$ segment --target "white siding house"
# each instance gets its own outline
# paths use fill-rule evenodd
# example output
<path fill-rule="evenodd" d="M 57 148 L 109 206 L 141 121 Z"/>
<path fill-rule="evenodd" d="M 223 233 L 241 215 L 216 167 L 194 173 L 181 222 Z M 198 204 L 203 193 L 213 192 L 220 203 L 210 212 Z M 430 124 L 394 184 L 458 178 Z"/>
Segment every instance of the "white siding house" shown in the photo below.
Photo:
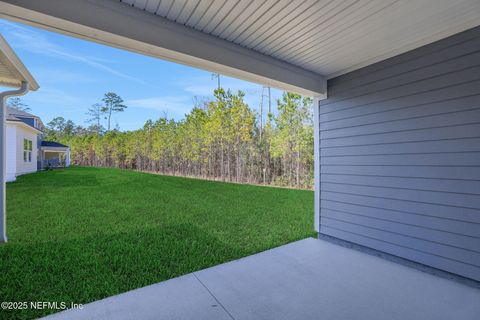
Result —
<path fill-rule="evenodd" d="M 17 126 L 16 135 L 16 174 L 19 175 L 33 172 L 37 171 L 37 149 L 38 131 L 31 127 L 27 125 L 23 124 Z"/>
<path fill-rule="evenodd" d="M 16 176 L 37 171 L 38 147 L 42 132 L 41 129 L 43 127 L 36 117 L 30 114 L 10 108 L 6 108 L 8 113 L 6 122 L 7 126 L 6 142 L 6 181 L 14 181 Z"/>
<path fill-rule="evenodd" d="M 28 173 L 34 172 L 47 166 L 69 166 L 69 151 L 68 147 L 54 142 L 43 141 L 43 124 L 40 118 L 29 113 L 11 108 L 7 108 L 8 114 L 6 124 L 7 124 L 6 137 L 6 181 L 15 181 L 17 176 Z M 55 144 L 55 150 L 52 151 L 51 144 Z M 42 156 L 43 155 L 48 155 L 48 157 Z"/>
<path fill-rule="evenodd" d="M 7 139 L 6 144 L 6 181 L 11 181 L 15 180 L 16 172 L 16 159 L 17 155 L 16 148 L 16 138 L 14 139 Z M 6 131 L 6 137 L 16 137 L 16 132 L 17 126 L 13 123 L 7 122 Z"/>

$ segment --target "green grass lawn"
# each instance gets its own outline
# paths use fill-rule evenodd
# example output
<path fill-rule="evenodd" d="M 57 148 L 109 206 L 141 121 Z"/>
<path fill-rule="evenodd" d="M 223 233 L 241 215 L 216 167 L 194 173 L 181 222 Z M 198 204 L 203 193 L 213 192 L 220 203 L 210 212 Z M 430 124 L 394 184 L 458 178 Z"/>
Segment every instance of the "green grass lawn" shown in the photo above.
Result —
<path fill-rule="evenodd" d="M 313 192 L 309 191 L 233 184 L 148 174 L 114 169 L 86 168 L 72 168 L 65 170 L 41 172 L 18 177 L 16 182 L 7 184 L 7 228 L 9 243 L 0 246 L 0 301 L 47 301 L 86 303 L 255 253 L 313 235 Z M 35 318 L 55 311 L 49 310 L 0 311 L 0 318 Z"/>

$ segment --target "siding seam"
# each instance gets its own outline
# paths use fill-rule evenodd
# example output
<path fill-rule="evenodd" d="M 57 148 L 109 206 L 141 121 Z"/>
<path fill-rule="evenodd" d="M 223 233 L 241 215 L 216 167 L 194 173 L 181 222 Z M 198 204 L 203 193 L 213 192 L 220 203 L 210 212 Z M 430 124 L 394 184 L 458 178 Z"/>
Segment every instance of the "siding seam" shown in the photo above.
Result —
<path fill-rule="evenodd" d="M 329 220 L 333 220 L 338 222 L 345 223 L 351 225 L 357 225 L 365 228 L 379 231 L 394 234 L 402 237 L 415 239 L 434 244 L 449 247 L 455 249 L 460 249 L 478 255 L 479 253 L 475 251 L 469 249 L 457 247 L 444 243 L 442 243 L 413 236 L 399 233 L 387 230 L 356 223 L 352 223 L 341 219 L 326 217 L 323 219 Z M 463 263 L 479 268 L 480 268 L 480 264 L 474 264 L 469 262 L 465 262 L 457 259 L 437 254 L 432 254 L 440 257 Z M 338 228 L 327 224 L 326 227 L 333 228 Z M 343 230 L 339 228 L 340 230 L 354 234 L 356 233 L 348 231 Z M 416 248 L 414 248 L 418 251 L 425 252 Z M 374 238 L 378 240 L 383 241 L 377 238 Z M 397 244 L 395 244 L 401 246 L 403 245 Z M 383 242 L 388 242 L 387 240 Z"/>
<path fill-rule="evenodd" d="M 439 141 L 452 141 L 457 140 L 472 139 L 476 139 L 480 138 L 480 136 L 466 136 L 468 137 L 448 138 L 437 139 L 421 140 L 408 140 L 406 141 L 388 142 L 381 143 L 363 144 L 347 145 L 322 147 L 322 149 L 335 148 L 351 147 L 364 146 L 387 145 L 396 144 L 415 143 Z M 339 137 L 342 138 L 349 138 L 353 136 L 348 136 L 350 137 Z M 334 138 L 327 138 L 331 140 Z M 412 130 L 408 130 L 406 131 L 410 131 Z M 324 140 L 326 140 L 325 137 Z M 423 129 L 418 129 L 421 130 Z"/>
<path fill-rule="evenodd" d="M 425 214 L 406 211 L 381 207 L 367 205 L 342 201 L 326 199 L 322 199 L 325 201 L 328 201 L 343 204 L 362 207 L 376 209 L 395 212 L 421 216 L 423 217 L 434 218 L 451 221 L 469 223 L 480 225 L 480 222 L 475 222 L 464 220 L 450 218 L 444 217 Z"/>
<path fill-rule="evenodd" d="M 361 196 L 373 198 L 386 199 L 391 200 L 402 201 L 418 203 L 430 205 L 438 205 L 456 208 L 464 209 L 468 209 L 479 210 L 480 208 L 472 207 L 461 206 L 451 205 L 442 204 L 429 202 L 426 202 L 415 200 L 404 199 L 387 197 L 380 196 L 364 195 L 366 194 L 350 193 L 337 191 L 333 191 L 325 190 L 326 191 L 334 193 L 344 194 L 348 195 Z M 480 215 L 480 210 L 479 213 Z"/>
<path fill-rule="evenodd" d="M 396 74 L 383 78 L 343 90 L 339 89 L 343 93 L 351 91 L 355 89 L 363 87 L 377 83 L 381 83 L 383 81 L 391 79 L 424 69 L 431 67 L 462 58 L 479 53 L 480 49 L 472 52 L 462 55 L 451 58 L 438 62 L 430 64 L 414 69 Z M 387 87 L 382 89 L 382 90 L 363 93 L 356 96 L 347 96 L 343 98 L 329 102 L 327 101 L 324 105 L 328 105 L 359 97 L 373 93 L 382 91 L 397 87 L 397 86 Z M 477 65 L 473 66 L 457 69 L 453 71 L 442 73 L 437 74 L 431 77 L 423 78 L 410 82 L 405 84 L 410 84 L 416 82 L 425 80 L 445 75 L 452 73 L 463 71 L 467 69 L 479 67 Z"/>
<path fill-rule="evenodd" d="M 418 131 L 422 130 L 435 129 L 439 129 L 457 127 L 462 127 L 466 125 L 476 125 L 480 124 L 480 122 L 476 121 L 472 121 L 474 122 L 466 122 L 461 124 L 449 125 L 437 126 L 431 127 L 427 127 L 415 128 L 399 130 L 388 131 L 384 131 L 372 133 L 359 134 L 353 135 L 335 137 L 323 138 L 320 139 L 324 140 L 329 140 L 354 137 L 365 136 L 377 135 L 394 133 L 405 132 Z M 439 140 L 435 140 L 433 141 L 437 141 Z"/>
<path fill-rule="evenodd" d="M 356 125 L 327 129 L 319 130 L 322 132 L 327 132 L 342 129 L 355 128 L 367 126 L 372 125 L 388 123 L 397 122 L 416 119 L 430 118 L 436 116 L 454 114 L 458 114 L 458 113 L 471 111 L 480 110 L 480 107 L 475 107 L 471 108 L 462 110 L 447 112 L 436 113 L 432 114 L 414 117 L 403 118 L 391 120 L 384 121 L 372 122 L 364 124 Z M 346 119 L 342 119 L 340 120 L 344 120 Z M 334 120 L 332 121 L 336 121 L 338 120 Z"/>
<path fill-rule="evenodd" d="M 466 234 L 456 233 L 451 231 L 439 229 L 431 228 L 419 225 L 402 222 L 394 220 L 387 219 L 370 216 L 369 216 L 362 214 L 358 214 L 342 210 L 334 209 L 326 207 L 321 207 L 323 208 L 332 211 L 334 211 L 356 216 L 383 221 L 415 227 L 434 231 L 443 232 L 459 236 L 466 237 L 467 237 L 480 240 L 480 237 L 473 236 Z M 479 251 L 476 250 L 466 249 L 464 250 L 469 250 L 478 253 L 480 253 L 480 249 Z M 424 240 L 434 242 L 434 241 L 422 238 Z M 388 230 L 378 229 L 383 231 L 387 231 Z M 464 248 L 459 247 L 459 248 L 464 249 Z"/>
<path fill-rule="evenodd" d="M 416 92 L 393 97 L 387 99 L 375 101 L 343 108 L 332 111 L 325 112 L 321 114 L 329 114 L 337 112 L 342 111 L 353 109 L 364 106 L 371 105 L 377 103 L 387 102 L 388 101 L 417 95 L 425 93 L 453 87 L 454 86 L 459 86 L 465 84 L 476 82 L 480 81 L 480 79 L 474 79 L 476 80 L 471 80 L 455 83 L 454 85 L 450 84 L 445 86 L 438 87 L 431 89 Z M 400 86 L 394 87 L 388 89 L 386 90 L 393 89 L 398 88 L 404 86 L 417 82 L 417 81 L 409 83 Z M 426 79 L 420 81 L 431 80 L 437 77 L 433 77 Z M 385 90 L 380 90 L 376 92 L 370 93 L 370 95 L 374 93 L 380 93 Z M 480 68 L 479 66 L 468 68 L 471 69 L 476 68 Z M 454 73 L 456 72 L 451 72 Z"/>
<path fill-rule="evenodd" d="M 418 104 L 408 106 L 404 106 L 397 108 L 389 109 L 381 111 L 366 113 L 364 113 L 360 115 L 343 118 L 336 119 L 332 120 L 326 120 L 322 122 L 321 123 L 321 124 L 344 120 L 373 115 L 385 113 L 388 113 L 392 111 L 404 110 L 412 108 L 421 107 L 439 103 L 448 102 L 456 100 L 463 99 L 471 97 L 480 96 L 478 95 L 480 94 L 476 93 L 474 94 L 466 95 L 455 97 L 450 99 L 438 100 L 431 102 L 429 102 Z M 432 90 L 430 91 L 435 91 L 436 89 Z M 453 87 L 457 85 L 452 86 Z M 338 110 L 341 111 L 343 110 Z"/>
<path fill-rule="evenodd" d="M 480 195 L 480 191 L 479 193 L 468 193 L 462 192 L 444 191 L 432 190 L 424 189 L 410 188 L 402 187 L 398 187 L 382 186 L 378 185 L 358 184 L 342 182 L 333 182 L 325 181 L 325 183 L 336 184 L 341 185 L 362 186 L 367 187 L 382 188 L 391 189 L 406 190 L 423 191 L 430 192 L 445 193 L 452 194 L 467 195 L 471 195 L 475 196 Z"/>
<path fill-rule="evenodd" d="M 355 176 L 360 176 L 377 177 L 396 178 L 415 179 L 419 179 L 423 180 L 424 179 L 439 180 L 443 180 L 450 181 L 448 180 L 457 181 L 476 181 L 480 182 L 480 179 L 466 179 L 456 178 L 458 179 L 451 178 L 447 178 L 427 177 L 410 177 L 402 176 L 382 175 L 354 174 L 333 173 L 324 173 L 324 175 L 334 175 Z"/>
<path fill-rule="evenodd" d="M 392 245 L 405 248 L 411 250 L 438 257 L 444 259 L 468 265 L 472 267 L 479 268 L 480 270 L 479 266 L 475 265 L 462 261 L 458 260 L 432 253 L 433 252 L 428 252 L 414 248 L 408 246 L 402 245 L 388 241 L 387 241 L 373 237 L 358 233 L 349 231 L 340 228 L 329 226 L 325 227 L 329 228 L 352 234 L 366 238 L 372 239 L 378 241 L 384 242 Z M 388 231 L 380 230 L 386 232 Z"/>

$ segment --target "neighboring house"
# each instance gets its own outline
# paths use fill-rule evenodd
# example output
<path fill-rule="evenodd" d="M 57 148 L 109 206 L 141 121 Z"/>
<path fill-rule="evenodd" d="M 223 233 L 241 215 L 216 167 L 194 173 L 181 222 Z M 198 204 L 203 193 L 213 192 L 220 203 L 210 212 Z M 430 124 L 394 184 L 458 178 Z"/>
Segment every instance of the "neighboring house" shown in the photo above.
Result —
<path fill-rule="evenodd" d="M 70 162 L 70 154 L 68 146 L 55 142 L 43 140 L 43 136 L 44 126 L 40 118 L 29 113 L 12 108 L 7 107 L 6 132 L 6 181 L 14 181 L 16 176 L 37 171 L 49 167 L 62 167 L 69 166 Z"/>

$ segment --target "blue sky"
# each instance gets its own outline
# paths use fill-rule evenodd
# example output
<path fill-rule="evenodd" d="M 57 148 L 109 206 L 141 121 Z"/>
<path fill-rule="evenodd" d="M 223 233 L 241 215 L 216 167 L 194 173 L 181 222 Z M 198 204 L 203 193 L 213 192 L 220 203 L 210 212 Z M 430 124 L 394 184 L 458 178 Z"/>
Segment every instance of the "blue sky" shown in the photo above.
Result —
<path fill-rule="evenodd" d="M 40 89 L 36 92 L 31 92 L 21 99 L 31 108 L 31 112 L 41 117 L 45 124 L 58 115 L 73 120 L 76 124 L 86 125 L 86 112 L 89 106 L 100 101 L 105 92 L 112 91 L 120 95 L 128 107 L 125 112 L 116 114 L 112 122 L 113 127 L 117 122 L 121 130 L 131 130 L 139 128 L 149 119 L 155 120 L 166 113 L 168 117 L 179 120 L 192 109 L 194 96 L 203 99 L 211 98 L 217 83 L 210 72 L 113 48 L 0 19 L 0 33 L 4 36 L 39 83 Z M 220 76 L 222 87 L 234 90 L 243 90 L 246 94 L 245 100 L 255 111 L 259 108 L 262 90 L 261 85 L 224 76 Z M 282 95 L 280 90 L 272 89 L 272 105 L 274 109 L 274 100 Z"/>

